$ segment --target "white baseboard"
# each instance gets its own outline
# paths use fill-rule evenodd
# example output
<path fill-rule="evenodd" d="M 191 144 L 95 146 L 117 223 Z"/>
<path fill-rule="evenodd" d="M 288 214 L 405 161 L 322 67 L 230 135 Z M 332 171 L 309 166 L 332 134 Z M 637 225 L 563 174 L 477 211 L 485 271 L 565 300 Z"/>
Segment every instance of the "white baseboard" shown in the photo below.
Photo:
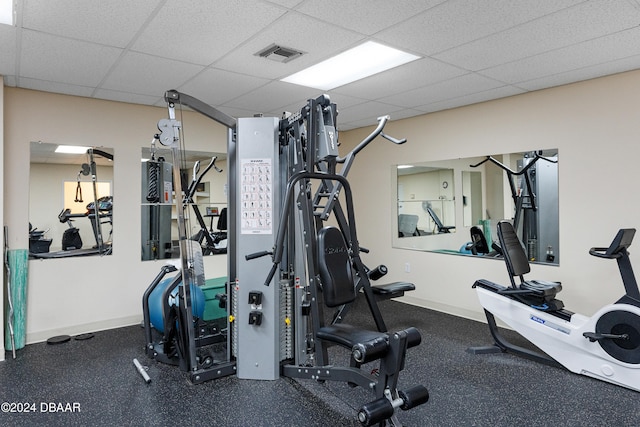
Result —
<path fill-rule="evenodd" d="M 108 320 L 47 330 L 27 333 L 26 342 L 28 344 L 43 342 L 54 336 L 63 335 L 68 335 L 72 336 L 81 334 L 106 330 L 134 325 L 141 324 L 142 320 L 140 316 L 128 316 L 121 318 Z M 432 301 L 426 300 L 405 295 L 405 296 L 396 300 L 400 302 L 425 308 L 484 323 L 486 323 L 486 319 L 482 313 Z M 0 354 L 0 361 L 4 360 L 4 354 Z"/>
<path fill-rule="evenodd" d="M 35 332 L 28 332 L 26 338 L 26 344 L 31 344 L 41 342 L 43 342 L 52 337 L 62 335 L 68 335 L 73 336 L 81 334 L 95 332 L 133 325 L 141 324 L 142 320 L 141 316 L 127 316 L 127 317 L 83 324 Z"/>
<path fill-rule="evenodd" d="M 476 321 L 486 323 L 486 319 L 483 313 L 441 303 L 409 296 L 405 294 L 404 297 L 397 299 L 397 301 L 420 307 L 429 309 Z"/>

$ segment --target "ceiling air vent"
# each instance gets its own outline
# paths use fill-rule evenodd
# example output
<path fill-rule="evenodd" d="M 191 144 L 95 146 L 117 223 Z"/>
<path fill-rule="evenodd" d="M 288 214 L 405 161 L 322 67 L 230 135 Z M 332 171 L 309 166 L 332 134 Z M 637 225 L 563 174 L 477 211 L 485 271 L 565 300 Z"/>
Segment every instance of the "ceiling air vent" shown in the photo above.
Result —
<path fill-rule="evenodd" d="M 295 49 L 274 44 L 273 44 L 260 51 L 255 54 L 255 55 L 260 57 L 269 59 L 278 62 L 285 63 L 290 61 L 300 56 L 304 53 Z"/>

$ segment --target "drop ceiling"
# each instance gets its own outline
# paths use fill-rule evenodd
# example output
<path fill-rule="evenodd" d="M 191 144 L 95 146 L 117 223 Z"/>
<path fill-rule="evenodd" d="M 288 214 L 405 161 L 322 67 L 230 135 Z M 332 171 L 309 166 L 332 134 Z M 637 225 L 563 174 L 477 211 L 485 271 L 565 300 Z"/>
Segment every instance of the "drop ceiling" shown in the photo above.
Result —
<path fill-rule="evenodd" d="M 163 93 L 172 88 L 196 97 L 236 118 L 258 114 L 279 116 L 285 111 L 297 111 L 309 99 L 321 94 L 318 90 L 281 82 L 282 78 L 370 39 L 418 55 L 422 59 L 327 92 L 339 108 L 338 128 L 345 130 L 373 124 L 378 116 L 388 114 L 395 120 L 500 98 L 640 68 L 640 0 L 408 0 L 400 1 L 378 0 L 121 0 L 95 1 L 49 0 L 17 0 L 17 26 L 0 25 L 0 71 L 6 86 L 147 105 L 164 106 Z M 255 54 L 274 44 L 305 53 L 287 62 L 260 57 Z"/>

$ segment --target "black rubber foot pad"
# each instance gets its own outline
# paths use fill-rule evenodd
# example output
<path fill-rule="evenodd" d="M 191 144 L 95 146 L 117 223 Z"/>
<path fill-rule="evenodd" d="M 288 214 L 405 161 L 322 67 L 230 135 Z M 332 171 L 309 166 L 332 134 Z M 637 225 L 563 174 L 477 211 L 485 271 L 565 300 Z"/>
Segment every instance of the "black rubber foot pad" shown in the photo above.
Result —
<path fill-rule="evenodd" d="M 70 341 L 71 337 L 68 335 L 59 335 L 61 336 L 56 336 L 52 337 L 47 340 L 47 344 L 61 344 Z"/>
<path fill-rule="evenodd" d="M 80 334 L 74 337 L 75 340 L 87 340 L 93 338 L 95 335 L 92 333 L 83 333 L 85 334 Z"/>

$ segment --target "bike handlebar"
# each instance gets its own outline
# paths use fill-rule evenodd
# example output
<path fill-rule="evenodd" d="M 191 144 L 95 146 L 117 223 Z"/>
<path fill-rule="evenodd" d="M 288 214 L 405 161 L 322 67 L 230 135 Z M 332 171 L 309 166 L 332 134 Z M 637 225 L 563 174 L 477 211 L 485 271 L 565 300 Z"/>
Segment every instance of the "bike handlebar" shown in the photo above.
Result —
<path fill-rule="evenodd" d="M 589 254 L 600 258 L 611 259 L 616 259 L 621 257 L 622 253 L 621 252 L 617 252 L 612 254 L 607 253 L 607 252 L 609 248 L 597 247 L 593 247 L 589 250 Z"/>

